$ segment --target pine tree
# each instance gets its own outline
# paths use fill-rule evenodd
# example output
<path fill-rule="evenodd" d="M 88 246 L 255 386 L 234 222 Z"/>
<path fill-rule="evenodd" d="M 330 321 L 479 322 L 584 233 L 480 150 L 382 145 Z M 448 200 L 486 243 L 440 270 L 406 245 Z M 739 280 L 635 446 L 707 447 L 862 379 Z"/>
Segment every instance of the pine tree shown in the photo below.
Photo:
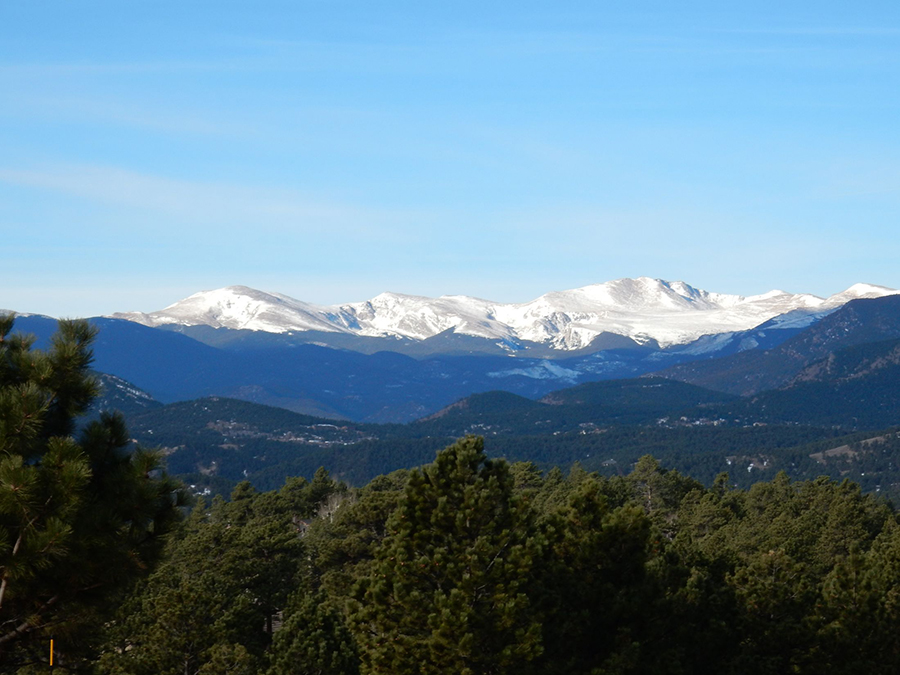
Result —
<path fill-rule="evenodd" d="M 646 566 L 649 555 L 650 521 L 636 504 L 610 509 L 599 480 L 592 476 L 585 476 L 574 489 L 566 505 L 544 521 L 550 550 L 542 570 L 541 589 L 546 651 L 541 661 L 544 671 L 561 675 L 587 673 L 599 668 L 604 672 L 640 672 L 634 664 L 649 662 L 649 654 L 640 654 L 641 642 L 647 638 L 644 627 L 652 590 L 646 578 Z M 650 672 L 666 672 L 658 667 Z"/>
<path fill-rule="evenodd" d="M 308 559 L 294 516 L 309 517 L 309 512 L 294 512 L 297 503 L 308 509 L 314 504 L 301 492 L 310 490 L 293 480 L 286 491 L 258 493 L 247 483 L 237 484 L 228 502 L 217 496 L 209 506 L 201 501 L 187 521 L 183 537 L 170 543 L 165 562 L 139 587 L 106 630 L 108 643 L 97 672 L 110 675 L 200 675 L 223 672 L 262 672 L 266 651 L 271 646 L 280 616 Z"/>
<path fill-rule="evenodd" d="M 179 518 L 179 505 L 185 496 L 174 482 L 158 474 L 159 458 L 154 453 L 132 449 L 121 416 L 105 414 L 76 433 L 79 420 L 98 391 L 88 369 L 92 356 L 90 345 L 96 332 L 84 321 L 61 321 L 49 351 L 33 350 L 33 338 L 12 334 L 13 316 L 0 317 L 0 660 L 2 673 L 20 663 L 38 662 L 46 656 L 45 641 L 50 632 L 56 637 L 57 663 L 73 663 L 90 639 L 90 632 L 123 589 L 155 560 L 161 549 L 161 540 Z"/>
<path fill-rule="evenodd" d="M 354 639 L 346 627 L 343 617 L 329 602 L 325 592 L 312 592 L 304 584 L 293 595 L 284 614 L 284 624 L 275 636 L 271 651 L 271 666 L 266 675 L 354 675 L 359 672 L 359 663 Z"/>
<path fill-rule="evenodd" d="M 539 618 L 533 614 L 529 594 L 535 556 L 539 548 L 528 511 L 514 495 L 512 478 L 506 462 L 486 460 L 481 438 L 467 437 L 439 453 L 433 465 L 411 472 L 402 502 L 387 523 L 389 533 L 378 550 L 369 576 L 360 583 L 350 619 L 360 648 L 363 673 L 435 675 L 451 672 L 462 675 L 506 673 L 515 671 L 535 658 L 541 651 Z"/>

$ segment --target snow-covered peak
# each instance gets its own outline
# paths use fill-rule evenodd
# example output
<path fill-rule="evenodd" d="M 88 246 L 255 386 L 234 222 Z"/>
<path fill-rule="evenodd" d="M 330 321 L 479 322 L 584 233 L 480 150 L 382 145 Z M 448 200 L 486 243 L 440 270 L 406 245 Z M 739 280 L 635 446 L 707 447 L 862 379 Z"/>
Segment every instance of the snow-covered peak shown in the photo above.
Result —
<path fill-rule="evenodd" d="M 421 340 L 449 331 L 491 339 L 506 346 L 524 342 L 543 343 L 564 351 L 586 347 L 601 333 L 613 333 L 629 337 L 640 343 L 654 341 L 663 346 L 686 343 L 703 336 L 749 329 L 780 316 L 791 321 L 811 321 L 858 297 L 879 297 L 898 292 L 881 286 L 858 284 L 827 299 L 808 294 L 794 294 L 777 290 L 749 297 L 706 292 L 683 282 L 642 277 L 635 279 L 620 279 L 564 291 L 550 292 L 526 303 L 506 304 L 453 294 L 436 298 L 385 292 L 367 301 L 325 307 L 296 300 L 285 295 L 236 286 L 197 293 L 162 310 L 147 314 L 132 312 L 113 316 L 153 326 L 166 324 L 199 325 L 280 333 L 310 331 L 338 332 L 362 336 L 390 336 Z"/>
<path fill-rule="evenodd" d="M 862 283 L 856 283 L 844 291 L 831 296 L 824 301 L 824 305 L 838 307 L 851 300 L 865 298 L 877 298 L 900 293 L 900 291 L 877 285 Z"/>
<path fill-rule="evenodd" d="M 709 293 L 696 289 L 681 281 L 672 282 L 646 277 L 640 277 L 636 279 L 619 279 L 567 291 L 550 293 L 537 300 L 545 299 L 550 303 L 569 300 L 576 302 L 589 304 L 593 307 L 602 306 L 620 310 L 643 311 L 650 309 L 663 309 L 708 308 L 713 306 Z"/>
<path fill-rule="evenodd" d="M 425 339 L 451 329 L 458 333 L 490 338 L 507 338 L 510 330 L 491 318 L 493 303 L 466 296 L 444 296 L 436 298 L 388 293 L 383 293 L 368 301 L 341 305 L 340 310 L 353 315 L 360 325 L 360 334 L 371 336 L 396 335 L 414 339 Z"/>
<path fill-rule="evenodd" d="M 304 331 L 314 330 L 332 332 L 347 332 L 334 312 L 329 308 L 302 302 L 281 294 L 261 291 L 243 286 L 230 286 L 224 288 L 196 293 L 159 311 L 148 314 L 138 313 L 128 313 L 114 314 L 114 318 L 128 319 L 150 326 L 157 326 L 166 324 L 191 325 L 206 325 L 216 328 L 245 329 L 279 333 L 295 330 Z"/>

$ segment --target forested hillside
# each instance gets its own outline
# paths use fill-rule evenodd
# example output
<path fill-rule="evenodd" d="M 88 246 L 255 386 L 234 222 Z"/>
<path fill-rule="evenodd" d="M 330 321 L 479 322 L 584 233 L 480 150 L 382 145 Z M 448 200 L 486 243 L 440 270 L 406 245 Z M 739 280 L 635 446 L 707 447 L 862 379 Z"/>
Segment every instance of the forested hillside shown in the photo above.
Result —
<path fill-rule="evenodd" d="M 787 341 L 767 350 L 749 350 L 721 358 L 676 365 L 657 374 L 732 394 L 747 395 L 781 387 L 788 383 L 803 369 L 837 351 L 860 345 L 900 338 L 900 295 L 851 301 L 838 310 Z"/>
<path fill-rule="evenodd" d="M 566 471 L 577 462 L 587 470 L 611 476 L 627 473 L 642 455 L 651 454 L 667 466 L 688 474 L 709 486 L 719 472 L 730 471 L 736 486 L 748 487 L 758 480 L 769 480 L 781 469 L 794 479 L 804 480 L 826 475 L 858 481 L 866 490 L 895 499 L 900 498 L 900 456 L 894 427 L 873 427 L 860 431 L 827 425 L 761 422 L 745 401 L 675 382 L 634 380 L 582 385 L 553 395 L 553 403 L 534 401 L 499 391 L 471 397 L 435 416 L 410 425 L 364 425 L 305 416 L 281 409 L 229 399 L 210 398 L 158 407 L 142 407 L 127 417 L 132 436 L 145 446 L 162 448 L 168 469 L 196 487 L 195 491 L 228 494 L 237 482 L 247 479 L 258 489 L 277 489 L 289 475 L 311 477 L 322 465 L 337 478 L 359 487 L 378 475 L 427 463 L 438 449 L 469 433 L 488 438 L 488 454 L 514 461 L 531 461 L 544 471 L 559 467 Z M 871 412 L 882 421 L 899 419 L 889 409 L 872 406 Z M 898 382 L 890 380 L 883 391 L 895 396 Z M 824 452 L 848 446 L 852 451 Z M 729 421 L 720 414 L 739 415 Z M 645 401 L 632 401 L 643 392 Z"/>
<path fill-rule="evenodd" d="M 891 501 L 900 498 L 900 430 L 866 426 L 895 417 L 897 342 L 872 343 L 840 351 L 804 369 L 787 388 L 744 400 L 683 383 L 649 378 L 585 384 L 533 401 L 503 391 L 472 396 L 414 425 L 378 425 L 337 422 L 243 401 L 213 397 L 163 406 L 124 380 L 89 375 L 93 331 L 85 322 L 63 323 L 48 352 L 35 351 L 7 319 L 0 327 L 0 435 L 6 455 L 0 463 L 0 626 L 0 672 L 30 675 L 47 667 L 49 639 L 54 639 L 55 666 L 92 675 L 235 675 L 421 673 L 625 674 L 630 673 L 889 673 L 900 665 L 893 638 L 900 625 L 900 523 Z M 857 392 L 873 416 L 857 425 L 796 424 L 817 407 L 816 391 L 833 403 L 841 391 Z M 180 505 L 186 493 L 160 471 L 161 459 L 199 497 L 190 513 Z M 760 422 L 767 406 L 778 399 L 786 424 Z M 130 434 L 121 418 L 107 409 L 128 409 Z M 159 454 L 138 449 L 130 439 L 159 448 Z"/>
<path fill-rule="evenodd" d="M 469 437 L 449 447 L 424 468 L 380 477 L 363 487 L 351 490 L 319 471 L 311 482 L 294 478 L 277 491 L 260 493 L 241 483 L 228 501 L 199 502 L 179 536 L 170 540 L 167 561 L 137 588 L 106 628 L 106 640 L 92 664 L 98 674 L 265 673 L 269 675 L 383 673 L 711 673 L 894 673 L 900 664 L 896 640 L 900 614 L 893 599 L 900 590 L 900 529 L 893 509 L 848 481 L 791 481 L 783 474 L 745 490 L 735 489 L 723 474 L 708 488 L 645 457 L 628 475 L 604 478 L 581 471 L 540 473 L 532 464 L 488 460 L 479 439 Z"/>

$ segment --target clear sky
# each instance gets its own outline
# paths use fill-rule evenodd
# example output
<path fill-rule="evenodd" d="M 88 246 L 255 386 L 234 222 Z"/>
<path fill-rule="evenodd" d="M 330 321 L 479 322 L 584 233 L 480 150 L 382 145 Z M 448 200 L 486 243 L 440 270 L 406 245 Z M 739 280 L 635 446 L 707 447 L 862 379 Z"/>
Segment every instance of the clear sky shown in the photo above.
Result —
<path fill-rule="evenodd" d="M 153 311 L 195 292 L 239 283 L 325 304 L 367 299 L 384 290 L 423 295 L 466 294 L 506 302 L 529 300 L 545 292 L 640 275 L 687 282 L 708 290 L 749 295 L 774 289 L 830 295 L 860 280 L 900 288 L 900 2 L 476 2 L 145 0 L 0 0 L 0 308 L 62 316 L 85 316 L 128 310 Z"/>

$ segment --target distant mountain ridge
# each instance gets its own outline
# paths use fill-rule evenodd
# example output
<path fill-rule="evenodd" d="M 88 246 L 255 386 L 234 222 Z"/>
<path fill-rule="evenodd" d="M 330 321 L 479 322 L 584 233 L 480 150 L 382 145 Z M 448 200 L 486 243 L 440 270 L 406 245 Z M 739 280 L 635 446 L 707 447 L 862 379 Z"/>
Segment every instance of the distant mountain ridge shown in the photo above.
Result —
<path fill-rule="evenodd" d="M 509 354 L 539 346 L 562 352 L 590 349 L 593 342 L 601 350 L 614 339 L 657 348 L 690 343 L 704 336 L 749 330 L 770 320 L 773 328 L 806 326 L 854 299 L 881 297 L 899 292 L 882 286 L 858 284 L 828 298 L 776 291 L 749 297 L 708 292 L 681 282 L 642 277 L 635 279 L 621 279 L 564 291 L 548 293 L 528 303 L 506 304 L 465 296 L 422 297 L 385 292 L 368 301 L 331 306 L 314 305 L 277 293 L 269 293 L 238 285 L 197 293 L 162 310 L 150 313 L 128 312 L 111 315 L 148 326 L 206 327 L 280 334 L 313 333 L 328 345 L 336 338 L 375 338 L 417 342 L 459 335 L 485 339 Z"/>
<path fill-rule="evenodd" d="M 280 485 L 286 475 L 309 475 L 324 464 L 339 477 L 359 483 L 379 473 L 423 463 L 451 439 L 470 432 L 490 438 L 497 455 L 565 467 L 578 460 L 586 469 L 616 473 L 650 451 L 708 479 L 733 469 L 747 482 L 760 471 L 786 470 L 814 476 L 824 471 L 866 480 L 867 490 L 900 496 L 897 444 L 879 444 L 900 429 L 900 294 L 851 301 L 803 329 L 787 314 L 747 330 L 725 333 L 667 349 L 610 349 L 549 360 L 478 354 L 415 358 L 386 350 L 369 354 L 311 344 L 284 342 L 282 334 L 266 333 L 266 341 L 242 345 L 248 331 L 224 331 L 223 347 L 202 343 L 184 334 L 117 319 L 92 319 L 99 331 L 93 351 L 103 393 L 90 414 L 110 409 L 123 410 L 134 438 L 144 444 L 163 447 L 171 471 L 191 475 L 188 480 L 228 492 L 232 483 L 247 478 L 262 486 Z M 54 319 L 34 315 L 18 317 L 15 331 L 34 334 L 38 348 L 45 348 L 57 326 Z M 828 439 L 853 432 L 863 434 L 832 443 Z M 863 448 L 850 445 L 866 437 L 875 441 Z"/>
<path fill-rule="evenodd" d="M 716 359 L 679 364 L 655 373 L 661 376 L 724 392 L 745 396 L 786 386 L 807 367 L 845 348 L 900 338 L 900 295 L 874 299 L 863 299 L 850 302 L 812 326 L 771 349 L 765 350 L 749 350 Z"/>

